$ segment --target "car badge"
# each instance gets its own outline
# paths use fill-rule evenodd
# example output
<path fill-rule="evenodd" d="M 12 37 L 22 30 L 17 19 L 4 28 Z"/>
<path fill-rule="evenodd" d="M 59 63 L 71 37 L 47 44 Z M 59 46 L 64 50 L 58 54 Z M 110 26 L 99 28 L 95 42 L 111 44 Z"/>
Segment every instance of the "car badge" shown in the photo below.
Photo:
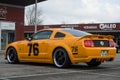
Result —
<path fill-rule="evenodd" d="M 100 45 L 104 46 L 102 45 L 104 45 L 104 41 L 100 41 Z"/>

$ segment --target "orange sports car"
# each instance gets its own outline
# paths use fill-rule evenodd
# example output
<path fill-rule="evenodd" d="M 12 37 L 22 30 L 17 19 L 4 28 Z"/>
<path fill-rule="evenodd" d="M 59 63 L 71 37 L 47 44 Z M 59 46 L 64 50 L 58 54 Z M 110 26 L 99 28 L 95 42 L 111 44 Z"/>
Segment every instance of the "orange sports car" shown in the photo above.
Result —
<path fill-rule="evenodd" d="M 25 39 L 27 40 L 18 41 L 8 44 L 6 48 L 5 59 L 7 59 L 8 63 L 15 64 L 13 63 L 24 62 L 31 62 L 44 63 L 48 63 L 53 64 L 57 67 L 60 68 L 67 67 L 71 64 L 82 63 L 87 63 L 88 66 L 92 66 L 94 67 L 99 66 L 102 62 L 109 61 L 113 61 L 115 58 L 116 54 L 116 50 L 113 39 L 113 36 L 107 35 L 97 35 L 88 33 L 83 31 L 72 29 L 58 29 L 54 28 L 56 29 L 44 29 L 39 31 L 28 38 Z"/>

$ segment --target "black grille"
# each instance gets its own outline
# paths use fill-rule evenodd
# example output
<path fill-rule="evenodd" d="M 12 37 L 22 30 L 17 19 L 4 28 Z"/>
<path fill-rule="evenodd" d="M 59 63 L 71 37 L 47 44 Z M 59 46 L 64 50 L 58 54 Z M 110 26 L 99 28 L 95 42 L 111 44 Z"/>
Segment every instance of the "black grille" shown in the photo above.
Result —
<path fill-rule="evenodd" d="M 109 47 L 109 41 L 105 40 L 93 40 L 95 48 L 96 47 Z"/>

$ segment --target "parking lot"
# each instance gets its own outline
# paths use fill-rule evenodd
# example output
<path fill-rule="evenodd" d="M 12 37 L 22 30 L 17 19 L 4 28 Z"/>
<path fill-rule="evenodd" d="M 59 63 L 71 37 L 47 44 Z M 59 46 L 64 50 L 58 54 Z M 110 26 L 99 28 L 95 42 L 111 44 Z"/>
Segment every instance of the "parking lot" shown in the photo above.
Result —
<path fill-rule="evenodd" d="M 85 64 L 82 63 L 82 64 L 71 65 L 69 68 L 63 69 L 59 69 L 53 66 L 54 65 L 46 64 L 30 63 L 11 64 L 8 64 L 6 60 L 4 60 L 3 53 L 2 51 L 0 54 L 0 80 L 119 80 L 120 78 L 120 54 L 117 54 L 115 61 L 111 62 L 106 62 L 99 66 L 100 67 L 95 68 L 89 67 Z"/>

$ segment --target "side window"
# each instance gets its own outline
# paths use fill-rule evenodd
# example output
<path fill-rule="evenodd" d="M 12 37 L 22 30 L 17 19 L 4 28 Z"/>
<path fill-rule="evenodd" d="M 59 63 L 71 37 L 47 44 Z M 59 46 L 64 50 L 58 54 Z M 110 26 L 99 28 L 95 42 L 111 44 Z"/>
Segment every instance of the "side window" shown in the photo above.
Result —
<path fill-rule="evenodd" d="M 61 38 L 65 37 L 65 34 L 58 32 L 57 32 L 54 37 L 55 38 Z"/>
<path fill-rule="evenodd" d="M 33 35 L 32 38 L 33 40 L 44 39 L 49 39 L 52 33 L 52 31 L 50 30 L 44 30 L 46 31 L 41 31 Z"/>

